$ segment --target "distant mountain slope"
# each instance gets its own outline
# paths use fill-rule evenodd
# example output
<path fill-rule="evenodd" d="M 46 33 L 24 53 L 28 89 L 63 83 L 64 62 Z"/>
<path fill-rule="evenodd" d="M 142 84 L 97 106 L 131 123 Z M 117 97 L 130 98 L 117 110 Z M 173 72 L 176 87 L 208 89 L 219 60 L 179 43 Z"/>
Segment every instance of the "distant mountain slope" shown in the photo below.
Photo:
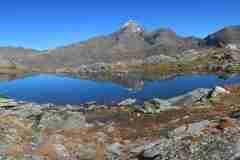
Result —
<path fill-rule="evenodd" d="M 133 21 L 129 21 L 122 26 L 118 31 L 113 33 L 109 35 L 97 37 L 88 40 L 84 42 L 78 43 L 63 47 L 50 50 L 47 54 L 40 56 L 43 60 L 45 55 L 45 58 L 44 62 L 50 64 L 60 64 L 65 65 L 76 66 L 82 64 L 88 64 L 100 62 L 113 62 L 124 61 L 132 59 L 142 59 L 150 55 L 162 54 L 171 55 L 175 55 L 187 49 L 198 48 L 203 44 L 203 40 L 196 38 L 191 37 L 187 38 L 180 37 L 173 31 L 169 29 L 160 29 L 156 31 L 152 32 L 148 32 L 142 27 Z M 35 56 L 36 60 L 35 61 L 38 61 L 39 56 Z M 34 58 L 30 59 L 34 60 Z"/>
<path fill-rule="evenodd" d="M 205 41 L 199 38 L 191 37 L 181 37 L 177 35 L 174 31 L 170 29 L 166 29 L 162 28 L 153 32 L 146 33 L 145 38 L 146 41 L 150 44 L 151 44 L 151 49 L 149 50 L 148 51 L 147 55 L 165 54 L 166 55 L 175 56 L 185 50 L 191 49 L 195 49 L 200 48 L 205 46 Z"/>
<path fill-rule="evenodd" d="M 69 65 L 86 64 L 100 62 L 105 62 L 120 61 L 125 59 L 131 57 L 137 56 L 136 51 L 142 51 L 151 46 L 144 40 L 143 34 L 144 29 L 139 26 L 133 22 L 128 22 L 121 27 L 120 30 L 109 35 L 105 36 L 96 37 L 89 40 L 85 42 L 79 43 L 49 51 L 48 54 L 54 57 L 56 61 L 56 63 L 60 63 L 64 62 Z"/>
<path fill-rule="evenodd" d="M 76 43 L 62 47 L 47 50 L 42 52 L 30 49 L 6 47 L 4 48 L 0 48 L 0 64 L 11 62 L 23 64 L 27 66 L 38 66 L 58 67 L 71 66 L 76 67 L 83 64 L 90 64 L 102 62 L 111 63 L 122 61 L 127 62 L 133 59 L 137 60 L 138 59 L 142 60 L 149 56 L 162 55 L 176 57 L 187 50 L 194 49 L 201 49 L 207 47 L 213 47 L 230 44 L 240 44 L 240 26 L 234 26 L 228 27 L 208 36 L 204 39 L 192 37 L 182 37 L 178 35 L 172 30 L 168 28 L 164 28 L 149 32 L 134 21 L 128 21 L 115 32 L 108 35 L 95 37 L 83 42 Z"/>
<path fill-rule="evenodd" d="M 0 64 L 6 64 L 13 63 L 22 64 L 25 59 L 30 56 L 35 56 L 36 54 L 40 54 L 41 52 L 36 50 L 23 48 L 21 47 L 0 47 Z"/>
<path fill-rule="evenodd" d="M 236 44 L 240 45 L 240 25 L 236 26 L 232 26 L 221 29 L 221 30 L 209 35 L 209 36 L 205 38 L 207 45 L 212 46 L 218 46 L 230 44 Z"/>

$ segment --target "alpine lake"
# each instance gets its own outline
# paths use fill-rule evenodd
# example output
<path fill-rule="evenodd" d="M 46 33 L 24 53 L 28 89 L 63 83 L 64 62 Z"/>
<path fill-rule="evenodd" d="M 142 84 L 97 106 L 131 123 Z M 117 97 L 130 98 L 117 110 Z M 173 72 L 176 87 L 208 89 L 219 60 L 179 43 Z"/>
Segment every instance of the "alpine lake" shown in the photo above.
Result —
<path fill-rule="evenodd" d="M 231 75 L 203 74 L 188 74 L 184 75 L 158 76 L 152 76 L 150 79 L 138 74 L 133 74 L 127 75 L 117 74 L 107 78 L 100 75 L 84 76 L 64 74 L 54 74 L 38 73 L 36 74 L 29 74 L 18 76 L 8 76 L 0 75 L 1 80 L 0 87 L 0 93 L 5 96 L 18 101 L 23 101 L 39 103 L 40 104 L 51 103 L 59 105 L 65 105 L 67 104 L 76 105 L 94 101 L 99 104 L 114 105 L 128 98 L 136 99 L 138 103 L 155 98 L 165 99 L 181 95 L 199 88 L 212 88 L 216 86 L 220 86 L 231 85 L 240 83 L 240 75 L 235 74 Z"/>

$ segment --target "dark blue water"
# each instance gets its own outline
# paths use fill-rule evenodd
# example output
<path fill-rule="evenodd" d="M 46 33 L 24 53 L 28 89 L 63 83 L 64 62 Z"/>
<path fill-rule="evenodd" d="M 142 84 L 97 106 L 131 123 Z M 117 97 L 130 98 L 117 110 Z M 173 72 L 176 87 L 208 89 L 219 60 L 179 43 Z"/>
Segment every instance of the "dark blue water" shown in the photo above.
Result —
<path fill-rule="evenodd" d="M 91 101 L 95 101 L 101 104 L 108 104 L 117 103 L 120 101 L 130 97 L 135 98 L 139 101 L 142 101 L 154 98 L 168 98 L 180 95 L 198 88 L 211 88 L 217 85 L 236 84 L 240 83 L 240 75 L 231 76 L 224 80 L 215 75 L 190 75 L 180 76 L 167 80 L 155 80 L 151 81 L 138 79 L 125 79 L 116 81 L 114 80 L 84 80 L 64 75 L 57 75 L 41 74 L 39 75 L 32 75 L 9 81 L 4 81 L 0 83 L 0 93 L 15 99 L 18 100 L 28 101 L 40 103 L 71 104 L 79 104 Z"/>

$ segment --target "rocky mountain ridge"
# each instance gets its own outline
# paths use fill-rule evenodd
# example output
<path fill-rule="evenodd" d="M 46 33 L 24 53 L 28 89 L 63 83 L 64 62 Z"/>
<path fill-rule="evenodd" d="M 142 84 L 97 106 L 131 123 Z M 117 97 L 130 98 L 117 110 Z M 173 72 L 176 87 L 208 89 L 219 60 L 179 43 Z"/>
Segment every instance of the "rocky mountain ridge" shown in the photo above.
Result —
<path fill-rule="evenodd" d="M 86 41 L 49 50 L 42 52 L 29 49 L 19 48 L 0 48 L 1 61 L 5 63 L 9 62 L 32 67 L 33 66 L 39 66 L 43 65 L 56 68 L 66 66 L 75 67 L 96 63 L 111 63 L 124 62 L 132 60 L 144 60 L 148 57 L 153 56 L 165 55 L 166 56 L 175 57 L 189 50 L 196 49 L 196 50 L 205 48 L 222 47 L 227 47 L 231 49 L 238 49 L 240 44 L 240 26 L 230 26 L 210 35 L 203 39 L 192 37 L 183 37 L 178 35 L 172 30 L 168 28 L 164 28 L 149 32 L 147 31 L 137 23 L 131 20 L 126 23 L 117 31 L 108 35 L 95 37 Z M 35 54 L 37 53 L 43 53 L 41 54 Z"/>

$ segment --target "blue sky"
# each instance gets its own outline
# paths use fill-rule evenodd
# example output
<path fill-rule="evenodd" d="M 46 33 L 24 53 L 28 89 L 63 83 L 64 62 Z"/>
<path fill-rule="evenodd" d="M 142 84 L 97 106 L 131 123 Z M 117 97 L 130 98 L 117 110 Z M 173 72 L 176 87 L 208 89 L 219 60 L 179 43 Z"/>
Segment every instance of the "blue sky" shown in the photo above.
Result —
<path fill-rule="evenodd" d="M 193 35 L 203 37 L 212 32 L 216 31 L 224 26 L 240 24 L 240 0 L 151 0 L 82 0 L 2 0 L 0 7 L 0 46 L 22 46 L 28 48 L 43 49 L 52 48 L 87 39 L 94 36 L 110 33 L 117 30 L 122 24 L 129 19 L 135 20 L 149 30 L 156 29 L 162 27 L 169 27 L 173 29 L 179 34 L 185 36 Z"/>

